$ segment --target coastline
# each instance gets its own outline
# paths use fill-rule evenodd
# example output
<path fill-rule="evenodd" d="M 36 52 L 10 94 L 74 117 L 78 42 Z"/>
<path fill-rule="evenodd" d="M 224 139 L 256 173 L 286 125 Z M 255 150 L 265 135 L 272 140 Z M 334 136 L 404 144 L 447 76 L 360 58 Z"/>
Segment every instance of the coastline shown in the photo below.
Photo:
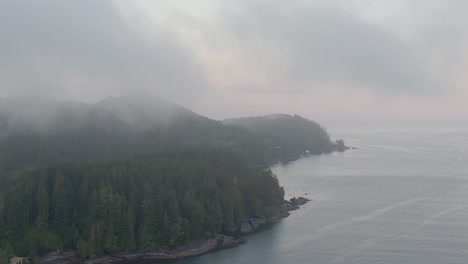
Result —
<path fill-rule="evenodd" d="M 311 200 L 303 197 L 294 197 L 289 200 L 285 200 L 282 205 L 278 208 L 278 213 L 270 217 L 254 217 L 242 219 L 239 224 L 235 227 L 225 230 L 224 234 L 219 234 L 212 238 L 195 240 L 179 246 L 176 249 L 162 248 L 158 250 L 148 251 L 125 252 L 108 255 L 102 255 L 84 260 L 80 259 L 78 251 L 74 250 L 65 251 L 60 253 L 51 254 L 41 257 L 40 264 L 67 264 L 71 263 L 78 264 L 101 264 L 114 263 L 122 261 L 140 259 L 177 259 L 209 253 L 214 251 L 232 248 L 240 245 L 246 242 L 245 237 L 261 231 L 277 223 L 291 214 L 289 212 L 299 209 L 303 205 Z"/>
<path fill-rule="evenodd" d="M 177 259 L 206 254 L 215 251 L 236 247 L 246 242 L 245 237 L 252 235 L 274 225 L 290 215 L 290 212 L 298 209 L 311 200 L 303 197 L 294 197 L 289 200 L 284 200 L 282 205 L 278 209 L 278 213 L 269 217 L 253 217 L 242 219 L 236 227 L 230 228 L 222 233 L 210 238 L 203 239 L 199 239 L 177 246 L 175 249 L 163 248 L 157 250 L 114 253 L 110 255 L 105 254 L 86 259 L 81 259 L 78 250 L 69 250 L 44 256 L 39 261 L 40 264 L 103 264 L 140 259 Z M 279 162 L 286 163 L 298 159 L 302 156 L 315 155 L 313 154 L 305 153 L 296 157 L 292 157 L 274 162 L 270 166 Z M 343 152 L 349 149 L 356 149 L 349 146 L 344 146 L 341 148 L 336 147 L 328 152 L 322 154 L 334 152 Z"/>

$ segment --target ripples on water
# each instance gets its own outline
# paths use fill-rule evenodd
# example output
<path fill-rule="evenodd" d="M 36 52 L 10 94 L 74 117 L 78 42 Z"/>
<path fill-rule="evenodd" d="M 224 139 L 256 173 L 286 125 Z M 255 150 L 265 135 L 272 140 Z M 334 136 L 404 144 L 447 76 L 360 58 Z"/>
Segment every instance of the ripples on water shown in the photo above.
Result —
<path fill-rule="evenodd" d="M 239 247 L 192 258 L 168 262 L 148 261 L 138 261 L 132 262 L 189 264 L 228 263 L 360 263 L 379 263 L 390 264 L 399 263 L 430 264 L 468 263 L 468 164 L 467 160 L 468 131 L 456 130 L 437 131 L 429 130 L 408 132 L 403 130 L 384 133 L 363 131 L 343 132 L 338 136 L 346 139 L 349 144 L 360 149 L 320 156 L 313 156 L 282 166 L 278 165 L 273 168 L 285 189 L 288 197 L 308 194 L 311 202 L 271 229 L 250 237 L 248 243 Z"/>

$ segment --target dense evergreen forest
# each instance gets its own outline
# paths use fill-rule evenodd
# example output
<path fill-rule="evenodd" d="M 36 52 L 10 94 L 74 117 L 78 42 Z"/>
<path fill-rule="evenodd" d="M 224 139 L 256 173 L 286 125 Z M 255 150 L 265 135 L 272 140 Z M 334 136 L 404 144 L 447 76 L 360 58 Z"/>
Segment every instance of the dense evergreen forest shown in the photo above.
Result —
<path fill-rule="evenodd" d="M 315 122 L 306 119 L 297 115 L 276 114 L 265 116 L 229 119 L 222 121 L 227 125 L 232 125 L 239 126 L 247 130 L 260 136 L 270 142 L 275 142 L 275 148 L 276 156 L 285 159 L 291 158 L 295 159 L 299 155 L 307 151 L 312 154 L 319 154 L 331 152 L 337 150 L 341 150 L 343 146 L 330 142 L 330 136 L 324 127 Z"/>
<path fill-rule="evenodd" d="M 242 129 L 227 128 L 220 122 L 196 114 L 180 106 L 157 99 L 136 96 L 109 98 L 95 104 L 87 104 L 47 99 L 18 98 L 0 101 L 0 175 L 15 177 L 27 168 L 32 168 L 39 165 L 60 161 L 125 159 L 160 150 L 171 149 L 209 149 L 228 148 L 246 155 L 251 160 L 261 164 L 271 159 L 268 143 L 259 136 Z"/>
<path fill-rule="evenodd" d="M 13 254 L 37 256 L 56 249 L 78 249 L 83 256 L 105 253 L 159 248 L 163 246 L 175 246 L 194 239 L 213 236 L 238 223 L 242 217 L 274 215 L 283 200 L 283 191 L 274 175 L 266 169 L 272 162 L 297 158 L 307 152 L 314 154 L 326 153 L 345 147 L 343 142 L 332 143 L 326 130 L 316 123 L 298 116 L 278 115 L 263 117 L 227 120 L 223 123 L 199 115 L 181 106 L 146 96 L 110 97 L 98 103 L 90 104 L 41 98 L 20 98 L 0 99 L 0 262 Z"/>
<path fill-rule="evenodd" d="M 297 158 L 307 150 L 314 154 L 326 153 L 336 149 L 336 144 L 331 142 L 328 134 L 320 125 L 298 116 L 281 115 L 266 117 L 226 120 L 226 124 L 199 115 L 181 106 L 147 96 L 134 95 L 126 97 L 111 97 L 94 104 L 88 104 L 69 101 L 61 101 L 44 98 L 21 98 L 0 99 L 0 189 L 7 184 L 1 182 L 19 175 L 25 170 L 53 162 L 84 160 L 95 160 L 124 159 L 167 149 L 229 149 L 242 155 L 253 165 L 264 168 L 273 162 L 286 159 Z"/>
<path fill-rule="evenodd" d="M 162 246 L 175 246 L 191 240 L 221 233 L 223 229 L 234 225 L 245 216 L 262 215 L 267 216 L 277 213 L 279 206 L 282 202 L 284 193 L 277 180 L 269 170 L 259 172 L 251 169 L 242 157 L 225 151 L 210 151 L 206 152 L 168 152 L 122 161 L 92 162 L 75 162 L 58 165 L 52 165 L 26 173 L 21 179 L 15 182 L 3 196 L 0 217 L 0 244 L 3 249 L 23 255 L 36 255 L 57 249 L 78 248 L 82 256 L 104 253 L 128 251 L 139 249 L 156 249 Z"/>

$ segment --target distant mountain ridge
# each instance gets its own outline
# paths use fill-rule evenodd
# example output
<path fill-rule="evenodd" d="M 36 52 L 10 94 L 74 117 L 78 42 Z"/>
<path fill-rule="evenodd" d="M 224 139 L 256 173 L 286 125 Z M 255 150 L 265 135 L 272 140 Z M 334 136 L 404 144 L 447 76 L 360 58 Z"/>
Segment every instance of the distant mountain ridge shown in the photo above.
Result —
<path fill-rule="evenodd" d="M 217 121 L 200 115 L 182 106 L 157 98 L 144 95 L 134 95 L 121 97 L 109 97 L 99 102 L 92 104 L 43 98 L 19 97 L 0 100 L 0 176 L 17 172 L 43 164 L 66 161 L 99 159 L 103 160 L 127 158 L 168 149 L 230 149 L 244 156 L 255 166 L 265 167 L 275 161 L 293 159 L 298 157 L 307 151 L 314 154 L 319 154 L 336 150 L 336 145 L 330 141 L 328 133 L 319 125 L 302 117 L 278 114 L 265 117 L 242 118 Z"/>
<path fill-rule="evenodd" d="M 114 122 L 137 129 L 152 128 L 169 125 L 169 121 L 187 117 L 198 118 L 202 117 L 183 107 L 154 97 L 134 96 L 126 97 L 108 97 L 94 104 L 90 104 L 73 101 L 63 101 L 46 98 L 18 97 L 0 100 L 0 118 L 2 125 L 0 129 L 4 132 L 9 129 L 14 129 L 19 125 L 25 125 L 31 129 L 38 129 L 42 127 L 50 132 L 54 132 L 53 129 L 66 128 L 70 125 L 83 126 L 92 126 L 98 123 L 105 125 Z"/>

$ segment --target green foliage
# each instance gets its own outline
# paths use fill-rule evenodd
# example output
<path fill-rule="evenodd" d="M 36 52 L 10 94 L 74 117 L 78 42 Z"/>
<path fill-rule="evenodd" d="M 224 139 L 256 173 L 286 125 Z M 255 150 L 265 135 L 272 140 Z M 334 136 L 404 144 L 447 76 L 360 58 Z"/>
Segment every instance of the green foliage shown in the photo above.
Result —
<path fill-rule="evenodd" d="M 249 131 L 262 136 L 269 146 L 273 159 L 293 159 L 308 151 L 312 154 L 319 154 L 331 152 L 336 149 L 335 144 L 330 141 L 330 137 L 325 128 L 315 122 L 306 119 L 297 115 L 292 116 L 283 114 L 255 117 L 229 119 L 224 121 L 225 124 L 238 126 L 246 129 Z"/>
<path fill-rule="evenodd" d="M 7 242 L 2 242 L 4 243 L 0 244 L 0 263 L 8 263 L 9 258 L 14 255 L 14 251 L 12 247 L 11 243 Z"/>
<path fill-rule="evenodd" d="M 228 149 L 244 156 L 253 166 L 266 167 L 274 161 L 294 159 L 301 155 L 307 150 L 313 154 L 321 154 L 335 150 L 335 144 L 331 142 L 328 133 L 320 125 L 299 116 L 280 115 L 259 117 L 232 119 L 220 122 L 199 115 L 179 106 L 158 100 L 121 97 L 123 98 L 109 98 L 96 104 L 91 105 L 49 100 L 45 102 L 7 100 L 0 107 L 0 190 L 8 185 L 8 180 L 17 176 L 27 169 L 52 163 L 69 161 L 126 159 L 167 149 L 198 150 Z M 27 108 L 42 104 L 44 106 L 31 109 Z M 38 114 L 45 115 L 38 118 Z"/>
<path fill-rule="evenodd" d="M 238 223 L 244 217 L 274 214 L 283 200 L 284 192 L 270 171 L 257 171 L 252 168 L 266 168 L 274 161 L 294 159 L 308 151 L 314 155 L 344 148 L 344 141 L 332 143 L 326 130 L 316 123 L 298 116 L 283 115 L 227 120 L 225 124 L 196 114 L 187 109 L 167 102 L 141 97 L 107 98 L 97 104 L 85 104 L 44 99 L 19 99 L 3 100 L 0 107 L 0 259 L 12 254 L 28 254 L 35 260 L 46 251 L 60 249 L 77 248 L 83 257 L 104 253 L 158 248 L 165 245 L 174 246 L 198 238 L 211 236 Z"/>
<path fill-rule="evenodd" d="M 0 263 L 4 264 L 8 263 L 8 255 L 6 251 L 4 249 L 0 248 Z"/>
<path fill-rule="evenodd" d="M 36 256 L 51 250 L 70 248 L 77 248 L 84 257 L 102 253 L 118 252 L 142 249 L 155 249 L 165 245 L 173 246 L 192 240 L 220 233 L 223 229 L 236 223 L 244 216 L 269 214 L 282 203 L 284 193 L 271 171 L 256 172 L 239 156 L 227 151 L 172 151 L 123 161 L 91 162 L 75 162 L 53 165 L 31 171 L 16 181 L 5 195 L 4 204 L 0 213 L 1 225 L 0 241 L 11 241 L 15 252 Z"/>

